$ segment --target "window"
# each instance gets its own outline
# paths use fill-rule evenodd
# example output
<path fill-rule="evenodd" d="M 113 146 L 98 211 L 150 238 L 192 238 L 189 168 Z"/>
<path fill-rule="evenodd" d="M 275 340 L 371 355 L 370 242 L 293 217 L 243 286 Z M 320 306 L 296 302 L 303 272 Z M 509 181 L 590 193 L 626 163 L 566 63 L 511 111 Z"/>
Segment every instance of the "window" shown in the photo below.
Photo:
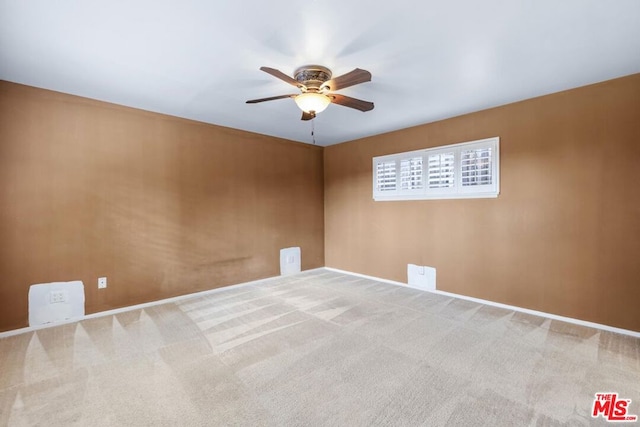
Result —
<path fill-rule="evenodd" d="M 389 191 L 396 191 L 397 187 L 396 172 L 396 161 L 382 161 L 376 164 L 376 191 L 381 193 Z"/>
<path fill-rule="evenodd" d="M 426 199 L 478 198 L 498 197 L 499 192 L 499 137 L 488 139 L 378 157 L 373 158 L 373 196 L 375 201 Z"/>
<path fill-rule="evenodd" d="M 423 168 L 422 166 L 423 160 L 421 156 L 404 159 L 400 159 L 400 190 L 415 190 L 423 188 Z"/>
<path fill-rule="evenodd" d="M 455 179 L 454 168 L 455 152 L 447 152 L 445 153 L 441 153 L 431 154 L 427 156 L 428 160 L 428 180 L 430 189 L 439 188 L 451 188 L 455 186 Z"/>

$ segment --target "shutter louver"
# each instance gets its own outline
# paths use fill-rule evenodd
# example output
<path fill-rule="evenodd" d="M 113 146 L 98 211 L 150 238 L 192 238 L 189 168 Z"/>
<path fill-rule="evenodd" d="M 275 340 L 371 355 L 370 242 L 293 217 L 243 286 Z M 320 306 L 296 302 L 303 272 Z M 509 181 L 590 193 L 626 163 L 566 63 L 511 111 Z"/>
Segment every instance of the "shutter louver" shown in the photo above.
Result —
<path fill-rule="evenodd" d="M 471 150 L 463 150 L 461 153 L 461 174 L 462 186 L 492 185 L 492 152 L 491 147 L 485 147 Z"/>
<path fill-rule="evenodd" d="M 385 162 L 378 162 L 376 165 L 376 189 L 381 192 L 388 191 L 396 191 L 396 161 L 387 161 Z"/>
<path fill-rule="evenodd" d="M 401 160 L 400 171 L 400 190 L 415 190 L 423 188 L 423 159 L 421 156 Z"/>
<path fill-rule="evenodd" d="M 455 183 L 455 155 L 453 151 L 448 153 L 434 154 L 428 156 L 428 188 L 445 188 L 454 187 Z"/>

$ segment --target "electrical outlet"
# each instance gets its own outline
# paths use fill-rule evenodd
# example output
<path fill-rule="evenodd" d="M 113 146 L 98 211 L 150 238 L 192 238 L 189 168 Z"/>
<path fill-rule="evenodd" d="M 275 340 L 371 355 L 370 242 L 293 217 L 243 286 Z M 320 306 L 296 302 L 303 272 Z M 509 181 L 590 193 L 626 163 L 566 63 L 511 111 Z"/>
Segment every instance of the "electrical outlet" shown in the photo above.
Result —
<path fill-rule="evenodd" d="M 98 288 L 101 289 L 107 288 L 107 277 L 102 277 L 98 278 Z"/>
<path fill-rule="evenodd" d="M 58 303 L 62 303 L 66 301 L 66 292 L 63 290 L 56 290 L 50 292 L 50 303 L 53 304 Z"/>

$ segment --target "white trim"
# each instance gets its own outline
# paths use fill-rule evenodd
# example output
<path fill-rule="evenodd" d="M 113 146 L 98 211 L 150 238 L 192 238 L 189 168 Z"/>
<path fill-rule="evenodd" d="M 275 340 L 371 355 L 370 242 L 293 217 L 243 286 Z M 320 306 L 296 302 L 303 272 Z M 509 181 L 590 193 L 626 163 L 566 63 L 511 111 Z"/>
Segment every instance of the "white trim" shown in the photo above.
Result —
<path fill-rule="evenodd" d="M 129 311 L 146 308 L 150 307 L 206 295 L 214 294 L 223 291 L 257 284 L 261 282 L 269 281 L 285 277 L 289 278 L 296 275 L 284 276 L 280 275 L 243 283 L 223 286 L 217 288 L 168 298 L 105 311 L 93 313 L 77 318 L 69 319 L 62 321 L 33 326 L 2 332 L 0 332 L 0 339 L 20 334 L 62 325 L 78 322 L 89 319 L 123 313 Z M 297 274 L 302 274 L 316 271 L 323 270 L 323 266 L 315 269 L 305 270 Z"/>
<path fill-rule="evenodd" d="M 411 286 L 405 283 L 384 279 L 376 277 L 333 268 L 329 267 L 325 267 L 326 270 L 369 279 L 390 284 L 419 290 L 423 291 L 471 301 L 487 305 L 516 311 L 565 322 L 611 332 L 622 334 L 636 338 L 640 338 L 640 332 L 615 327 L 592 322 L 553 314 L 487 300 L 448 292 L 439 290 L 428 290 Z"/>
<path fill-rule="evenodd" d="M 382 198 L 379 195 L 375 200 L 376 202 L 397 201 L 422 200 L 439 200 L 462 199 L 479 199 L 496 198 L 500 195 L 496 193 L 487 192 L 485 193 L 460 193 L 450 194 L 442 193 L 426 195 L 422 194 L 404 195 L 387 195 Z"/>
<path fill-rule="evenodd" d="M 368 279 L 400 286 L 406 287 L 410 287 L 415 289 L 419 289 L 404 283 L 390 280 L 362 274 L 343 270 L 330 267 L 324 267 L 324 269 L 335 272 L 349 275 Z"/>

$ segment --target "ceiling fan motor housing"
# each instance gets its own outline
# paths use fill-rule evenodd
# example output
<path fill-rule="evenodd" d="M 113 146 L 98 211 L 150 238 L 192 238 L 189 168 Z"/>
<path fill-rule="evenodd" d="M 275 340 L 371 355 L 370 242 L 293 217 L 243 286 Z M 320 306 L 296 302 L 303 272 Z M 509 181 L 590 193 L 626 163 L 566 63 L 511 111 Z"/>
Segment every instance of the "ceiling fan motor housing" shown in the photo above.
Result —
<path fill-rule="evenodd" d="M 331 79 L 332 75 L 331 71 L 325 67 L 317 65 L 306 65 L 308 66 L 303 66 L 297 69 L 294 74 L 295 80 L 306 87 L 309 91 L 318 92 L 323 84 Z"/>

